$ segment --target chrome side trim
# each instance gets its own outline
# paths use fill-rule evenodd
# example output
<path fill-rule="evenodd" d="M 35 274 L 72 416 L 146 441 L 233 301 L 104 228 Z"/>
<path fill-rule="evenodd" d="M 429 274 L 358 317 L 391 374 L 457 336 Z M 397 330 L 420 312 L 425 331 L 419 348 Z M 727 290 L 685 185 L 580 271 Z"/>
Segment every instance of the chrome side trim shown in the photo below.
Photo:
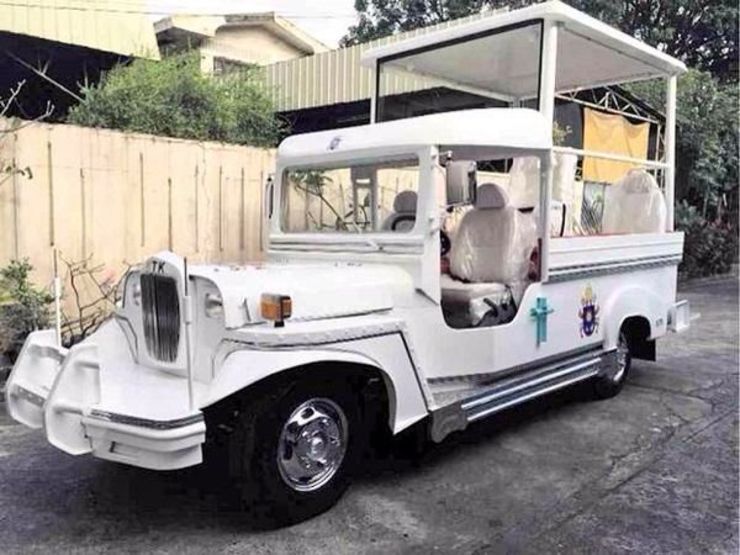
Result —
<path fill-rule="evenodd" d="M 541 396 L 589 379 L 607 370 L 615 351 L 608 351 L 598 348 L 579 353 L 567 358 L 540 364 L 502 377 L 478 388 L 477 392 L 432 411 L 431 418 L 430 434 L 434 441 L 439 442 L 452 431 L 463 430 L 470 423 Z"/>
<path fill-rule="evenodd" d="M 462 404 L 462 410 L 470 410 L 482 405 L 487 404 L 495 400 L 544 383 L 561 378 L 587 368 L 589 368 L 597 364 L 601 361 L 601 357 L 596 357 L 575 365 L 567 367 L 555 372 L 545 374 L 535 379 L 523 382 L 517 385 L 476 398 Z"/>
<path fill-rule="evenodd" d="M 597 375 L 599 371 L 596 367 L 589 371 L 579 374 L 568 380 L 558 382 L 542 389 L 538 389 L 524 395 L 515 398 L 503 403 L 497 404 L 489 408 L 472 414 L 468 416 L 468 422 L 473 422 L 481 418 L 488 416 L 524 402 L 555 391 L 574 384 L 591 378 Z"/>
<path fill-rule="evenodd" d="M 637 258 L 617 261 L 611 261 L 593 264 L 584 264 L 549 268 L 549 282 L 558 282 L 601 275 L 606 275 L 637 270 L 650 269 L 658 267 L 677 265 L 682 261 L 682 255 L 669 255 L 665 256 L 657 256 Z"/>
<path fill-rule="evenodd" d="M 492 386 L 504 380 L 524 374 L 529 371 L 536 370 L 547 371 L 548 368 L 553 369 L 569 363 L 573 364 L 589 356 L 594 357 L 599 355 L 604 351 L 600 342 L 587 345 L 549 356 L 530 362 L 495 371 L 475 374 L 464 374 L 426 379 L 430 385 L 447 384 L 459 382 L 473 382 L 480 386 Z"/>
<path fill-rule="evenodd" d="M 202 414 L 196 414 L 177 419 L 160 421 L 105 411 L 94 409 L 90 412 L 89 418 L 97 419 L 113 423 L 145 428 L 159 430 L 167 430 L 186 427 L 198 423 L 204 422 L 204 418 Z"/>

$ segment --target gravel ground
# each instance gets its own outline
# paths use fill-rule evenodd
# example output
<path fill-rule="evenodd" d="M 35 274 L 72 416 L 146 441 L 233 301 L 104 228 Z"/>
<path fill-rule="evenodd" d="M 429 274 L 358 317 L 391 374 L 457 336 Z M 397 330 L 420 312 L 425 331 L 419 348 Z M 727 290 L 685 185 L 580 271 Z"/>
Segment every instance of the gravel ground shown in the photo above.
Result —
<path fill-rule="evenodd" d="M 628 384 L 617 398 L 600 402 L 589 401 L 583 388 L 570 390 L 519 408 L 458 433 L 413 463 L 403 456 L 406 444 L 399 440 L 390 454 L 367 463 L 363 473 L 336 508 L 310 521 L 283 530 L 255 532 L 203 470 L 157 473 L 64 454 L 47 444 L 40 433 L 12 423 L 0 402 L 0 550 L 7 552 L 53 551 L 303 553 L 391 552 L 532 553 L 595 553 L 631 551 L 639 553 L 738 553 L 738 285 L 735 277 L 695 282 L 681 292 L 702 316 L 687 334 L 669 337 L 659 343 L 659 363 L 636 362 Z"/>

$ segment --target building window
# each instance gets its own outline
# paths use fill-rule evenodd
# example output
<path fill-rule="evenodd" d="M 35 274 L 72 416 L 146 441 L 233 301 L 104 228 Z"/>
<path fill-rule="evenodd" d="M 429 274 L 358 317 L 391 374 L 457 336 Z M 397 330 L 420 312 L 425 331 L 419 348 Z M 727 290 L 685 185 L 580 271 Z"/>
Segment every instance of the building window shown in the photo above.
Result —
<path fill-rule="evenodd" d="M 213 73 L 216 75 L 221 75 L 243 71 L 253 65 L 248 63 L 221 57 L 213 57 Z"/>

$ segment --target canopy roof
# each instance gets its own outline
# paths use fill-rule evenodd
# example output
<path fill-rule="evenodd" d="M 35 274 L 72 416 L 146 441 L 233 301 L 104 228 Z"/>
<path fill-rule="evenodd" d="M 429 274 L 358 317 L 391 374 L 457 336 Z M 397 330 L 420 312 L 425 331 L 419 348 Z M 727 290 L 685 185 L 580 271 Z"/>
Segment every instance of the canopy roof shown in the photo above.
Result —
<path fill-rule="evenodd" d="M 381 69 L 391 69 L 439 79 L 473 89 L 513 98 L 536 97 L 539 89 L 540 49 L 543 22 L 552 21 L 559 26 L 555 91 L 560 92 L 679 74 L 687 69 L 682 62 L 626 34 L 559 1 L 554 0 L 414 37 L 404 41 L 383 45 L 367 51 L 362 56 L 362 64 L 374 67 L 377 62 Z"/>
<path fill-rule="evenodd" d="M 278 154 L 283 161 L 326 154 L 332 152 L 340 153 L 383 148 L 409 152 L 421 146 L 438 146 L 444 150 L 451 149 L 464 156 L 475 156 L 473 150 L 490 148 L 546 150 L 552 146 L 551 136 L 545 117 L 535 110 L 516 108 L 492 108 L 441 113 L 348 128 L 295 135 L 287 138 L 279 146 Z"/>

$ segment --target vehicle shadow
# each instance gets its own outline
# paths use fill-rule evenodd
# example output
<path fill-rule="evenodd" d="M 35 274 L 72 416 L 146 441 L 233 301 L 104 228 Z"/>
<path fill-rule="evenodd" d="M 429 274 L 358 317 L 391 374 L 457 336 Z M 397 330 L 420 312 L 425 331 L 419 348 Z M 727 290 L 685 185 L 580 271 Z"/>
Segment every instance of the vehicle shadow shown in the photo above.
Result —
<path fill-rule="evenodd" d="M 228 478 L 222 461 L 179 471 L 158 472 L 108 463 L 96 462 L 97 470 L 90 485 L 95 515 L 127 523 L 122 529 L 135 530 L 145 522 L 145 528 L 227 529 L 233 532 L 270 530 L 269 524 L 253 522 L 241 508 L 237 493 Z M 571 404 L 587 402 L 591 399 L 590 388 L 585 384 L 535 400 L 470 426 L 464 431 L 453 434 L 440 444 L 423 441 L 424 431 L 422 426 L 415 426 L 394 438 L 388 436 L 375 441 L 376 445 L 367 452 L 355 478 L 355 483 L 359 485 L 395 480 L 416 472 L 421 468 L 433 467 L 447 461 L 453 454 L 491 440 L 501 433 L 512 432 L 537 420 L 551 417 Z"/>
<path fill-rule="evenodd" d="M 415 472 L 419 469 L 442 464 L 452 456 L 483 443 L 490 442 L 502 433 L 510 433 L 530 425 L 539 420 L 548 418 L 574 404 L 593 401 L 592 387 L 587 383 L 577 385 L 528 402 L 469 425 L 464 431 L 451 433 L 442 443 L 434 443 L 426 438 L 426 430 L 423 424 L 411 428 L 394 437 L 388 437 L 387 444 L 375 447 L 369 455 L 368 462 L 357 475 L 356 482 L 374 481 L 381 480 L 386 476 L 396 477 Z"/>

